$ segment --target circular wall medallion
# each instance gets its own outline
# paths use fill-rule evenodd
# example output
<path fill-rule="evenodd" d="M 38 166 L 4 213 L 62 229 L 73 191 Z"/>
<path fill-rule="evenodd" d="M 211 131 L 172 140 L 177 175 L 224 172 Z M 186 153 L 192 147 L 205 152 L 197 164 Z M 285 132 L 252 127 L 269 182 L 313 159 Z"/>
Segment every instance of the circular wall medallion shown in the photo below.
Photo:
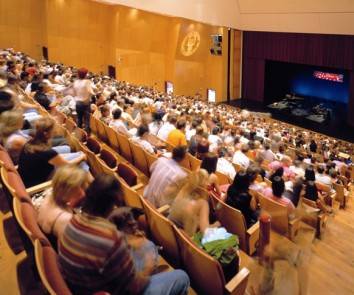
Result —
<path fill-rule="evenodd" d="M 181 51 L 182 55 L 186 56 L 190 56 L 194 54 L 198 48 L 200 43 L 200 35 L 198 32 L 194 31 L 188 33 L 183 40 L 181 46 Z"/>

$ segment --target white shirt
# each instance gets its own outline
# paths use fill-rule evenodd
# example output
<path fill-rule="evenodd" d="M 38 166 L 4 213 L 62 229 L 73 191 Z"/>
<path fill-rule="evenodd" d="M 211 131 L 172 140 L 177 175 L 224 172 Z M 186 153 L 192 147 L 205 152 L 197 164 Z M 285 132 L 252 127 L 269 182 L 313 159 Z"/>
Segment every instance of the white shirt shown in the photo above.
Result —
<path fill-rule="evenodd" d="M 332 188 L 332 182 L 330 176 L 322 174 L 316 174 L 316 181 L 317 181 L 325 185 L 331 186 Z"/>
<path fill-rule="evenodd" d="M 140 138 L 141 137 L 134 137 L 133 136 L 132 141 L 138 144 L 139 145 L 148 152 L 152 154 L 156 153 L 155 152 L 154 148 L 149 142 L 145 140 Z"/>
<path fill-rule="evenodd" d="M 165 141 L 167 140 L 169 134 L 172 130 L 176 129 L 176 127 L 168 122 L 165 122 L 157 134 L 158 137 Z"/>
<path fill-rule="evenodd" d="M 118 120 L 114 120 L 110 122 L 109 126 L 116 131 L 124 134 L 128 134 L 128 130 L 126 126 L 122 120 L 120 119 L 116 119 Z"/>
<path fill-rule="evenodd" d="M 196 134 L 196 130 L 194 129 L 187 129 L 186 132 L 186 140 L 189 141 L 190 141 L 191 137 L 195 135 Z"/>
<path fill-rule="evenodd" d="M 250 163 L 250 161 L 248 157 L 241 151 L 236 151 L 234 154 L 232 162 L 236 164 L 240 165 L 244 168 L 247 169 Z"/>
<path fill-rule="evenodd" d="M 157 135 L 158 131 L 159 131 L 163 124 L 162 122 L 158 122 L 154 121 L 155 122 L 151 122 L 149 125 L 149 133 L 154 134 L 152 135 Z"/>
<path fill-rule="evenodd" d="M 236 174 L 236 171 L 234 167 L 229 161 L 222 157 L 218 159 L 217 166 L 216 170 L 221 173 L 225 174 L 226 175 L 231 179 L 233 180 Z"/>
<path fill-rule="evenodd" d="M 73 87 L 75 94 L 75 100 L 87 103 L 91 102 L 90 101 L 90 99 L 93 93 L 91 82 L 90 80 L 84 79 L 79 79 L 75 81 L 74 80 Z"/>

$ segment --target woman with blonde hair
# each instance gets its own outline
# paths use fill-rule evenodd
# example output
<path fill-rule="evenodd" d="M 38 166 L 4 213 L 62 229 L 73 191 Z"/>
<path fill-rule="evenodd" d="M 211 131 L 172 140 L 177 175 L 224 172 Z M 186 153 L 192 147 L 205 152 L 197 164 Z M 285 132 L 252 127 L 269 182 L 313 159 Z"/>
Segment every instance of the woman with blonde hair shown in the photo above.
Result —
<path fill-rule="evenodd" d="M 187 177 L 187 181 L 177 195 L 171 206 L 168 218 L 178 226 L 182 228 L 192 237 L 198 230 L 203 233 L 207 228 L 220 226 L 219 221 L 212 224 L 209 223 L 209 203 L 201 195 L 197 188 L 204 187 L 207 185 L 209 176 L 207 170 L 201 169 L 192 173 Z"/>
<path fill-rule="evenodd" d="M 61 234 L 70 220 L 74 213 L 74 209 L 81 201 L 85 195 L 85 191 L 89 183 L 89 178 L 87 172 L 77 166 L 71 165 L 66 165 L 59 168 L 56 172 L 52 180 L 52 188 L 46 191 L 44 199 L 39 205 L 38 210 L 37 222 L 46 234 L 52 234 L 57 237 Z"/>
<path fill-rule="evenodd" d="M 86 159 L 86 155 L 81 152 L 77 153 L 62 154 L 58 154 L 58 152 L 51 147 L 51 141 L 54 131 L 54 120 L 48 117 L 43 117 L 36 121 L 35 128 L 35 134 L 24 146 L 20 154 L 18 171 L 26 187 L 37 185 L 48 180 L 54 171 L 55 168 L 67 164 L 78 164 Z M 82 163 L 82 168 L 88 171 L 88 166 Z"/>
<path fill-rule="evenodd" d="M 23 127 L 24 120 L 23 119 L 23 115 L 22 111 L 18 110 L 11 110 L 3 112 L 0 116 L 0 137 L 3 145 L 8 152 L 14 163 L 17 164 L 20 152 L 25 144 L 31 137 L 20 129 Z"/>

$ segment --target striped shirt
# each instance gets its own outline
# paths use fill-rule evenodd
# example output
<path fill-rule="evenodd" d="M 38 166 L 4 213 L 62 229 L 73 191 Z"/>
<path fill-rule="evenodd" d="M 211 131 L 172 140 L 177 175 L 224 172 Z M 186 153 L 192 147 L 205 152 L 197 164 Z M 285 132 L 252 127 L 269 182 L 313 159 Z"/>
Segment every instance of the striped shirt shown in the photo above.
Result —
<path fill-rule="evenodd" d="M 59 240 L 59 264 L 64 277 L 70 286 L 76 294 L 92 294 L 97 291 L 102 291 L 123 293 L 127 290 L 142 290 L 147 281 L 140 280 L 136 273 L 131 255 L 126 242 L 122 234 L 118 231 L 114 225 L 105 219 L 84 214 L 77 214 L 70 221 Z"/>
<path fill-rule="evenodd" d="M 144 197 L 148 200 L 157 208 L 167 204 L 171 204 L 177 194 L 179 189 L 181 188 L 182 182 L 187 176 L 187 175 L 180 166 L 175 160 L 166 158 L 161 156 L 158 160 L 153 163 L 150 169 L 151 175 L 149 182 L 144 191 Z"/>

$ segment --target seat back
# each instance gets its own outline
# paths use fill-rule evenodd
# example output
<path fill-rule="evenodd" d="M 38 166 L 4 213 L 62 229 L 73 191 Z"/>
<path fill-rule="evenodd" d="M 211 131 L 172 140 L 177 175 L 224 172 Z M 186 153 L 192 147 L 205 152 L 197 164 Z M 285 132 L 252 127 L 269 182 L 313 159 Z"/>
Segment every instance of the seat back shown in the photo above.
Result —
<path fill-rule="evenodd" d="M 128 165 L 124 163 L 119 163 L 117 170 L 118 175 L 131 187 L 136 185 L 138 181 L 138 174 Z"/>
<path fill-rule="evenodd" d="M 100 155 L 100 158 L 104 161 L 107 166 L 113 169 L 117 167 L 117 159 L 114 154 L 107 149 L 106 148 L 102 148 Z"/>
<path fill-rule="evenodd" d="M 120 152 L 120 148 L 117 136 L 117 132 L 109 126 L 105 125 L 105 129 L 107 134 L 108 140 L 108 142 L 109 146 L 117 152 L 119 153 Z"/>
<path fill-rule="evenodd" d="M 190 169 L 193 171 L 198 170 L 200 167 L 202 161 L 197 158 L 189 153 L 187 154 L 189 159 L 190 165 Z"/>
<path fill-rule="evenodd" d="M 180 253 L 183 265 L 190 278 L 192 287 L 198 294 L 213 295 L 220 295 L 224 294 L 225 279 L 222 268 L 218 261 L 217 261 L 196 245 L 188 236 L 185 232 L 174 227 L 177 241 L 180 249 Z"/>
<path fill-rule="evenodd" d="M 131 163 L 133 163 L 132 151 L 131 150 L 129 140 L 127 136 L 118 132 L 116 133 L 120 148 L 120 153 L 125 159 Z"/>
<path fill-rule="evenodd" d="M 98 135 L 97 133 L 97 135 L 99 139 L 106 143 L 108 143 L 108 138 L 106 133 L 105 126 L 106 124 L 100 120 L 97 120 L 96 118 L 97 130 Z"/>
<path fill-rule="evenodd" d="M 145 157 L 147 162 L 149 174 L 150 177 L 150 168 L 155 161 L 159 159 L 158 158 L 155 154 L 152 154 L 146 151 L 144 151 Z"/>
<path fill-rule="evenodd" d="M 14 167 L 8 166 L 2 166 L 1 169 L 1 176 L 2 182 L 6 188 L 13 198 L 20 197 L 18 198 L 30 199 L 27 192 L 24 184 L 20 176 Z"/>
<path fill-rule="evenodd" d="M 50 295 L 58 295 L 56 294 L 65 295 L 70 295 L 72 294 L 67 285 L 61 274 L 58 264 L 57 258 L 57 254 L 53 248 L 49 245 L 40 241 L 41 240 L 36 239 L 34 243 L 34 249 L 36 266 L 41 280 L 46 289 Z"/>
<path fill-rule="evenodd" d="M 289 225 L 287 224 L 289 223 L 288 212 L 287 207 L 280 204 L 270 199 L 263 196 L 259 195 L 259 198 L 261 209 L 269 213 L 271 217 L 271 225 L 272 229 L 273 229 L 279 233 L 284 235 L 288 234 L 289 229 Z"/>
<path fill-rule="evenodd" d="M 246 252 L 248 252 L 247 246 L 246 235 L 247 228 L 246 223 L 244 217 L 240 211 L 228 205 L 222 201 L 211 195 L 216 205 L 216 210 L 217 218 L 220 222 L 227 230 L 227 231 L 236 235 L 239 237 L 240 248 Z"/>
<path fill-rule="evenodd" d="M 120 180 L 122 192 L 123 192 L 123 198 L 126 206 L 139 208 L 143 208 L 143 207 L 139 193 L 134 190 L 128 185 L 125 182 L 125 181 L 120 178 L 117 178 Z"/>
<path fill-rule="evenodd" d="M 336 192 L 336 199 L 340 204 L 342 208 L 345 207 L 346 203 L 346 199 L 344 190 L 344 186 L 340 184 L 334 183 L 333 186 Z"/>
<path fill-rule="evenodd" d="M 95 155 L 92 151 L 88 150 L 87 149 L 86 154 L 88 163 L 90 167 L 90 170 L 93 176 L 96 177 L 102 173 L 103 173 L 103 170 L 102 165 L 97 155 Z"/>
<path fill-rule="evenodd" d="M 218 179 L 218 181 L 219 185 L 230 184 L 232 183 L 232 180 L 226 175 L 220 172 L 216 171 L 215 173 Z"/>
<path fill-rule="evenodd" d="M 149 170 L 147 161 L 145 157 L 145 152 L 143 148 L 141 146 L 130 141 L 130 145 L 133 157 L 134 165 L 135 167 L 147 176 L 149 176 Z"/>
<path fill-rule="evenodd" d="M 147 200 L 141 198 L 141 200 L 146 216 L 149 228 L 154 241 L 163 248 L 164 257 L 175 267 L 179 267 L 181 264 L 180 254 L 172 222 L 164 216 L 157 211 Z"/>
<path fill-rule="evenodd" d="M 32 243 L 37 239 L 43 240 L 49 243 L 46 237 L 40 228 L 37 222 L 37 214 L 30 200 L 21 199 L 17 198 L 13 198 L 13 209 L 16 220 L 23 231 Z"/>
<path fill-rule="evenodd" d="M 101 151 L 101 145 L 95 138 L 91 137 L 90 136 L 87 140 L 86 145 L 90 151 L 91 151 L 96 154 L 99 154 Z"/>
<path fill-rule="evenodd" d="M 71 134 L 77 127 L 77 126 L 75 122 L 72 118 L 68 118 L 65 122 L 65 127 Z"/>
<path fill-rule="evenodd" d="M 88 135 L 86 131 L 81 128 L 77 127 L 74 131 L 74 135 L 79 142 L 83 143 L 87 141 Z"/>
<path fill-rule="evenodd" d="M 91 132 L 97 136 L 98 136 L 98 133 L 97 120 L 91 113 L 90 115 L 90 128 Z"/>

